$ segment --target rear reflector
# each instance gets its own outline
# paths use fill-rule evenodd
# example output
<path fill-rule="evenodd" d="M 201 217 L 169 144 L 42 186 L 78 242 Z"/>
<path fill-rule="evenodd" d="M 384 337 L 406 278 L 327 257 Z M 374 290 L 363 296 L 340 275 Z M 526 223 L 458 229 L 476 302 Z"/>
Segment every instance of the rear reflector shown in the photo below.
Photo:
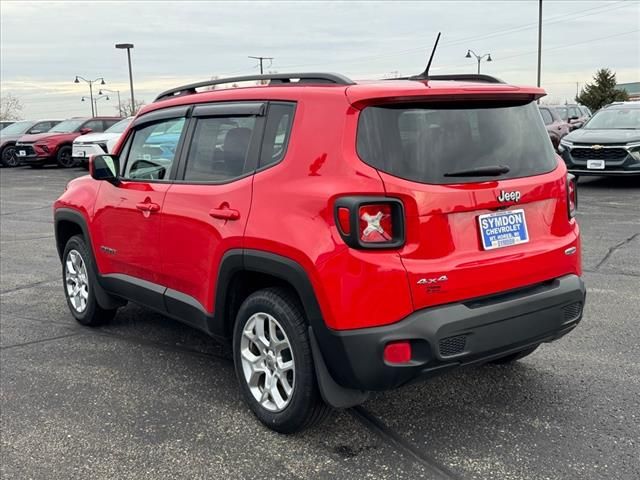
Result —
<path fill-rule="evenodd" d="M 576 212 L 578 203 L 577 190 L 577 184 L 576 177 L 571 174 L 567 174 L 567 194 L 568 212 L 569 218 L 575 217 Z"/>
<path fill-rule="evenodd" d="M 344 207 L 340 207 L 338 210 L 338 217 L 339 225 L 341 229 L 343 234 L 350 235 L 351 231 L 350 226 L 350 213 L 348 208 Z"/>
<path fill-rule="evenodd" d="M 399 341 L 397 342 L 392 342 L 387 344 L 384 349 L 384 358 L 385 362 L 399 364 L 410 363 L 412 354 L 411 345 L 409 341 Z"/>

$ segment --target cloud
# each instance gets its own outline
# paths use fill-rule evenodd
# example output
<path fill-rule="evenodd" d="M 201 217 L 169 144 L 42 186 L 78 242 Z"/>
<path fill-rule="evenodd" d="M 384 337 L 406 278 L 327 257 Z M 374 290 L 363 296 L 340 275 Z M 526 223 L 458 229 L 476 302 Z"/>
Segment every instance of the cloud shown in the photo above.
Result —
<path fill-rule="evenodd" d="M 13 2 L 3 1 L 0 34 L 0 91 L 10 91 L 23 98 L 26 116 L 86 114 L 87 107 L 79 99 L 88 93 L 87 85 L 72 83 L 75 74 L 90 78 L 104 76 L 109 88 L 121 90 L 123 96 L 128 95 L 128 76 L 125 52 L 114 49 L 115 42 L 131 42 L 136 95 L 148 101 L 165 88 L 221 75 L 257 73 L 256 63 L 247 55 L 262 55 L 275 57 L 268 69 L 280 71 L 338 71 L 354 78 L 381 78 L 391 73 L 410 74 L 422 71 L 437 31 L 444 33 L 433 64 L 434 73 L 472 73 L 478 68 L 474 60 L 464 58 L 467 48 L 492 55 L 493 63 L 482 63 L 482 71 L 515 83 L 536 83 L 537 0 L 523 0 L 515 2 L 496 1 L 362 2 Z M 633 1 L 544 1 L 543 84 L 553 97 L 570 99 L 575 93 L 575 82 L 587 82 L 597 68 L 608 67 L 617 72 L 619 81 L 637 81 L 640 68 L 640 3 Z"/>

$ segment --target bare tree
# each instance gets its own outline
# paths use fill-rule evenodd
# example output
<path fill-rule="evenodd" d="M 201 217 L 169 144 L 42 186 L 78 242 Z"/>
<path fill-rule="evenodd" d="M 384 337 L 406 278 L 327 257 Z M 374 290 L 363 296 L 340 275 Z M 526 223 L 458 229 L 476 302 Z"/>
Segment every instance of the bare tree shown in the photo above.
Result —
<path fill-rule="evenodd" d="M 123 117 L 127 117 L 136 115 L 141 108 L 147 104 L 144 100 L 136 100 L 133 110 L 132 110 L 130 102 L 124 102 L 120 105 L 115 107 L 116 111 L 118 111 L 119 116 Z"/>
<path fill-rule="evenodd" d="M 2 93 L 0 96 L 0 120 L 6 121 L 9 120 L 19 120 L 21 117 L 20 112 L 22 111 L 23 107 L 22 103 L 17 97 L 10 93 Z"/>

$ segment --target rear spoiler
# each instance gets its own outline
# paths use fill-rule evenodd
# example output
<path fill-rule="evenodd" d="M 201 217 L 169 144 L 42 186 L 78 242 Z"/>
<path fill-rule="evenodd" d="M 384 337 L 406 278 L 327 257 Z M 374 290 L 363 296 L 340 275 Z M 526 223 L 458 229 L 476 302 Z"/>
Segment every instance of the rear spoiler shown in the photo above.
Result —
<path fill-rule="evenodd" d="M 364 84 L 348 87 L 346 91 L 347 98 L 351 105 L 360 110 L 369 105 L 395 103 L 422 103 L 481 100 L 492 101 L 533 101 L 547 95 L 543 89 L 535 87 L 520 87 L 495 83 L 489 84 L 467 85 L 462 86 L 459 84 L 448 87 L 439 84 L 437 88 L 430 87 L 428 81 L 423 82 L 413 81 L 400 81 L 391 83 L 381 89 L 379 84 L 375 86 Z"/>

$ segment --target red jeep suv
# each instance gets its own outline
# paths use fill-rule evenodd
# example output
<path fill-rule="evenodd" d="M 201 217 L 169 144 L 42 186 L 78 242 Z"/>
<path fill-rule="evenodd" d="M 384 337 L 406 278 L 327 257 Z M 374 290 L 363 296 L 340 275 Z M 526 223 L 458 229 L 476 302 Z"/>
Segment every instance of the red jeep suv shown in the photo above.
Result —
<path fill-rule="evenodd" d="M 68 168 L 76 165 L 76 161 L 72 156 L 72 144 L 74 139 L 82 135 L 93 132 L 102 132 L 121 120 L 119 117 L 96 117 L 92 118 L 72 118 L 59 123 L 50 130 L 44 133 L 25 135 L 19 138 L 15 147 L 18 161 L 29 165 L 33 168 L 39 168 L 47 164 L 57 164 L 61 167 Z"/>
<path fill-rule="evenodd" d="M 56 243 L 62 263 L 64 290 L 71 313 L 80 323 L 94 326 L 109 320 L 126 301 L 134 301 L 232 344 L 236 372 L 245 402 L 265 425 L 280 432 L 294 432 L 317 422 L 331 409 L 361 404 L 371 391 L 389 389 L 463 365 L 517 360 L 572 330 L 581 320 L 585 295 L 581 272 L 579 228 L 574 217 L 577 199 L 575 183 L 548 138 L 535 101 L 545 94 L 542 89 L 507 85 L 492 77 L 475 75 L 438 76 L 356 83 L 341 75 L 319 73 L 244 77 L 198 83 L 168 90 L 140 112 L 111 154 L 90 158 L 90 175 L 72 180 L 54 206 Z M 265 85 L 197 92 L 212 85 L 258 80 Z"/>

